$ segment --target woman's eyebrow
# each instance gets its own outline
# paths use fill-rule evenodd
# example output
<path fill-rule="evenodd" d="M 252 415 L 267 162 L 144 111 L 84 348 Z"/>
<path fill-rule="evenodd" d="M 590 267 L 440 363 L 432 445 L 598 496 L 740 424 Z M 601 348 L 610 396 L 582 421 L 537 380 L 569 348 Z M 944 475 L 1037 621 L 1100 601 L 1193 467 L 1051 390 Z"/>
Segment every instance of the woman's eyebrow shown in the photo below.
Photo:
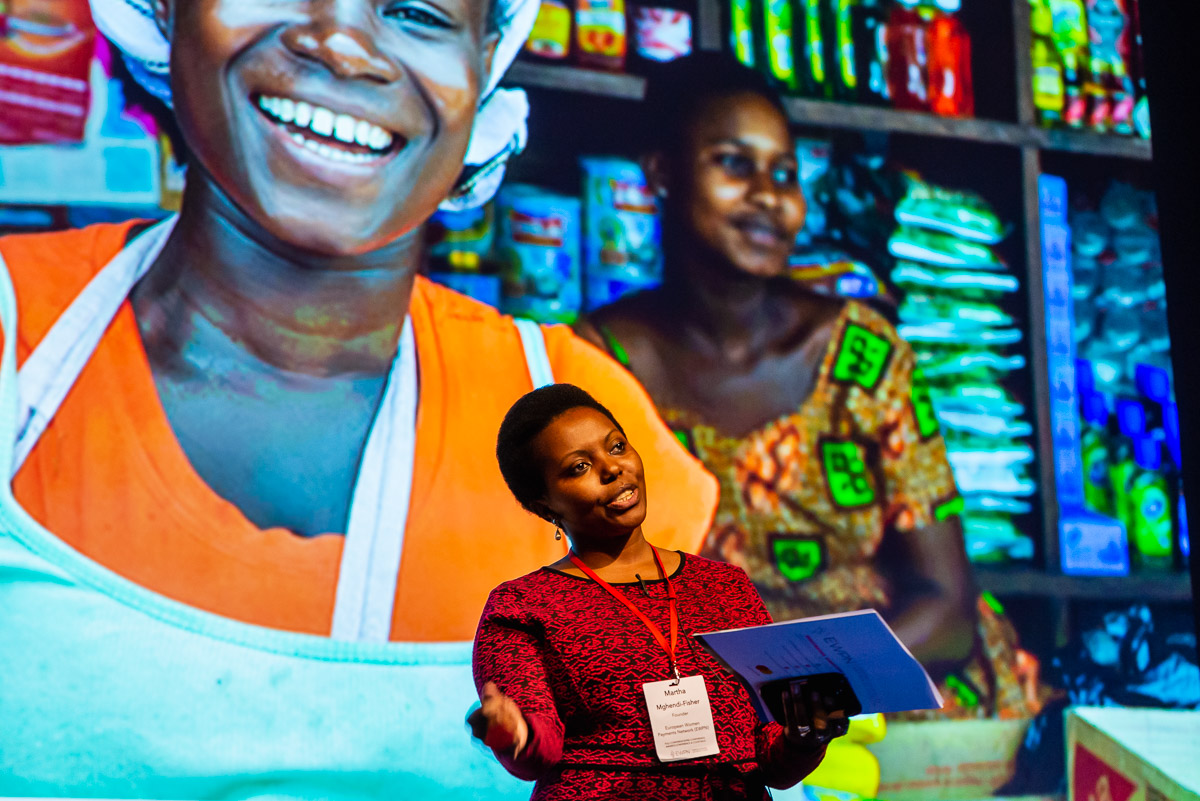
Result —
<path fill-rule="evenodd" d="M 588 456 L 589 454 L 587 450 L 583 449 L 576 449 L 566 454 L 560 458 L 560 466 L 571 460 L 580 456 Z"/>
<path fill-rule="evenodd" d="M 751 147 L 749 143 L 735 136 L 721 136 L 707 140 L 707 145 L 712 146 L 726 144 L 741 147 Z"/>

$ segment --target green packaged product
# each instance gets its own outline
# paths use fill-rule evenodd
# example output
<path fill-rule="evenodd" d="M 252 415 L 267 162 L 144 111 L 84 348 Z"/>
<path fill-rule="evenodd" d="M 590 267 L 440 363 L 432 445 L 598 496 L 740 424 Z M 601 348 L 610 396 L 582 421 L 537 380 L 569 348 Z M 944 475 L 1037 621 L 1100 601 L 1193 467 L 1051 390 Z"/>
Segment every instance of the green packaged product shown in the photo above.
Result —
<path fill-rule="evenodd" d="M 897 312 L 902 322 L 912 324 L 940 322 L 950 323 L 961 326 L 987 326 L 996 327 L 1009 326 L 1014 323 L 1014 318 L 995 304 L 968 301 L 949 297 L 918 292 L 910 292 Z"/>
<path fill-rule="evenodd" d="M 1002 562 L 1032 558 L 1033 553 L 1032 541 L 1018 530 L 1008 517 L 1001 515 L 973 515 L 966 516 L 963 520 L 964 536 L 968 556 L 972 562 Z"/>
<path fill-rule="evenodd" d="M 994 294 L 1014 293 L 1020 289 L 1020 282 L 1014 275 L 961 269 L 957 270 L 932 268 L 926 265 L 901 260 L 891 274 L 892 280 L 901 287 L 915 287 L 920 289 L 950 292 L 961 292 L 964 298 L 985 297 Z"/>
<path fill-rule="evenodd" d="M 1174 525 L 1171 510 L 1171 493 L 1165 476 L 1160 472 L 1162 465 L 1161 452 L 1162 444 L 1157 436 L 1147 435 L 1134 440 L 1134 469 L 1127 478 L 1127 514 L 1126 527 L 1130 535 L 1133 555 L 1139 567 L 1171 570 L 1174 566 Z"/>
<path fill-rule="evenodd" d="M 970 241 L 938 231 L 904 226 L 897 230 L 889 240 L 888 245 L 889 252 L 897 258 L 944 267 L 967 269 L 1005 269 L 1004 265 L 989 245 Z"/>
<path fill-rule="evenodd" d="M 1032 513 L 1033 507 L 1030 502 L 1009 496 L 997 495 L 992 495 L 984 493 L 971 493 L 964 496 L 965 510 L 969 513 L 985 513 L 1015 515 L 1027 514 Z"/>
<path fill-rule="evenodd" d="M 992 382 L 975 382 L 963 381 L 954 383 L 947 387 L 931 387 L 930 394 L 931 400 L 936 409 L 985 413 L 1009 417 L 1017 417 L 1025 412 L 1024 405 L 1013 399 L 1006 389 Z"/>
<path fill-rule="evenodd" d="M 1019 355 L 1006 355 L 987 350 L 980 349 L 943 353 L 917 353 L 917 363 L 929 380 L 943 378 L 960 377 L 979 371 L 1004 373 L 1025 368 L 1025 359 Z"/>
<path fill-rule="evenodd" d="M 1108 431 L 1109 412 L 1104 397 L 1099 393 L 1091 392 L 1083 395 L 1081 402 L 1083 422 L 1083 429 L 1080 439 L 1085 504 L 1087 508 L 1100 514 L 1113 515 L 1114 511 L 1113 494 L 1110 473 Z"/>
<path fill-rule="evenodd" d="M 997 347 L 1019 343 L 1023 337 L 1021 330 L 1016 328 L 1000 329 L 983 328 L 976 326 L 963 326 L 950 323 L 937 322 L 918 325 L 901 324 L 896 330 L 902 338 L 911 343 L 945 344 L 975 346 L 990 346 Z"/>
<path fill-rule="evenodd" d="M 911 228 L 923 228 L 938 231 L 963 239 L 988 245 L 1000 242 L 1006 233 L 1000 220 L 982 198 L 972 193 L 954 192 L 927 184 L 915 178 L 911 178 L 909 193 L 898 203 L 895 212 L 896 221 Z"/>
<path fill-rule="evenodd" d="M 1021 420 L 1012 420 L 1002 416 L 969 412 L 947 411 L 938 415 L 939 421 L 944 428 L 960 430 L 980 437 L 995 438 L 1018 438 L 1027 437 L 1032 434 L 1032 428 L 1029 423 Z"/>

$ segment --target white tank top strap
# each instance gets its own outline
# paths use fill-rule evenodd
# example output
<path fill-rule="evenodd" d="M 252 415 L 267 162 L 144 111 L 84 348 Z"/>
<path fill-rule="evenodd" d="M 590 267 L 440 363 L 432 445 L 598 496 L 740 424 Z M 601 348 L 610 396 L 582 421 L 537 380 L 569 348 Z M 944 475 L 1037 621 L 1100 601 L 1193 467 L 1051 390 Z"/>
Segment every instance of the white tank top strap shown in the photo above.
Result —
<path fill-rule="evenodd" d="M 0 253 L 0 331 L 3 335 L 3 345 L 0 351 L 0 465 L 13 464 L 16 439 L 18 397 L 16 367 L 17 315 L 15 292 L 6 262 Z"/>
<path fill-rule="evenodd" d="M 528 369 L 535 389 L 554 383 L 554 377 L 547 351 L 543 330 L 539 324 L 531 320 L 518 318 L 513 318 L 521 338 Z"/>
<path fill-rule="evenodd" d="M 419 376 L 412 318 L 405 318 L 397 356 L 393 363 L 384 396 L 368 436 L 352 496 L 348 525 L 340 566 L 331 633 L 332 638 L 350 641 L 387 642 L 390 636 L 396 591 L 411 500 L 415 458 Z"/>
<path fill-rule="evenodd" d="M 178 218 L 173 216 L 151 227 L 127 246 L 97 274 L 54 324 L 20 369 L 18 378 L 20 402 L 17 419 L 15 451 L 11 474 L 15 475 L 51 421 L 133 287 L 161 252 Z"/>

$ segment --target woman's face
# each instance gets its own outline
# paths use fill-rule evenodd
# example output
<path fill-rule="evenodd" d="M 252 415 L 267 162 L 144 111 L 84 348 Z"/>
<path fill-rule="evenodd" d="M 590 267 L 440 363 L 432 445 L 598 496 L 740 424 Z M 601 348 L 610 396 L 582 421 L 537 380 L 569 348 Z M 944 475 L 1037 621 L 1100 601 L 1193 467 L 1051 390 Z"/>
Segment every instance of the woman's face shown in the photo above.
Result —
<path fill-rule="evenodd" d="M 534 440 L 533 451 L 543 472 L 546 489 L 543 504 L 575 541 L 625 535 L 641 525 L 646 515 L 646 506 L 643 465 L 639 455 L 607 416 L 591 408 L 577 407 L 560 415 Z"/>
<path fill-rule="evenodd" d="M 485 33 L 488 0 L 311 0 L 302 3 L 273 0 L 173 0 L 168 13 L 172 41 L 171 74 L 175 110 L 189 147 L 210 179 L 249 219 L 289 245 L 331 256 L 362 253 L 379 248 L 421 225 L 448 193 L 462 169 L 481 87 L 488 71 L 497 35 Z"/>
<path fill-rule="evenodd" d="M 671 159 L 674 166 L 668 178 L 671 204 L 675 204 L 683 235 L 737 269 L 763 278 L 783 273 L 795 239 L 804 222 L 806 206 L 797 178 L 797 163 L 786 119 L 770 102 L 751 92 L 712 100 L 689 127 L 678 155 Z"/>

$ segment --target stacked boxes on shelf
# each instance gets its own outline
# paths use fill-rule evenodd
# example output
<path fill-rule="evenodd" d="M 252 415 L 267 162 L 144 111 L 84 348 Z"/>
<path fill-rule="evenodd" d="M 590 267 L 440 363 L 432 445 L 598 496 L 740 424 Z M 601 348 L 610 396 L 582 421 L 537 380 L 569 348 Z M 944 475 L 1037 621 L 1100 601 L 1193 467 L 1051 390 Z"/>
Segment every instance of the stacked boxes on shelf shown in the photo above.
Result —
<path fill-rule="evenodd" d="M 993 248 L 1006 234 L 1000 221 L 982 197 L 928 185 L 914 176 L 894 215 L 900 226 L 887 245 L 897 262 L 891 278 L 902 291 L 899 332 L 915 349 L 919 368 L 947 443 L 950 461 L 965 502 L 964 523 L 968 555 L 975 561 L 1019 561 L 1033 558 L 1033 542 L 1014 525 L 1013 516 L 1030 513 L 1036 483 L 1028 473 L 1035 454 L 1027 439 L 1033 434 L 1024 407 L 1006 387 L 1006 375 L 1025 366 L 1025 358 L 1010 351 L 1023 338 L 1020 328 L 1001 303 L 1003 296 L 1019 291 L 1020 285 Z"/>
<path fill-rule="evenodd" d="M 1070 219 L 1074 346 L 1078 358 L 1074 370 L 1079 419 L 1079 450 L 1083 505 L 1088 512 L 1115 520 L 1125 532 L 1119 547 L 1129 555 L 1123 563 L 1137 569 L 1173 569 L 1183 565 L 1187 550 L 1186 521 L 1179 484 L 1180 448 L 1178 414 L 1173 391 L 1165 294 L 1153 194 L 1116 181 L 1096 201 L 1081 193 L 1076 194 Z"/>
<path fill-rule="evenodd" d="M 430 277 L 513 315 L 548 323 L 572 323 L 582 311 L 597 308 L 630 293 L 655 286 L 661 281 L 662 257 L 659 209 L 640 167 L 630 160 L 606 157 L 582 158 L 582 200 L 530 185 L 508 183 L 485 209 L 459 213 L 438 212 L 428 229 Z"/>

